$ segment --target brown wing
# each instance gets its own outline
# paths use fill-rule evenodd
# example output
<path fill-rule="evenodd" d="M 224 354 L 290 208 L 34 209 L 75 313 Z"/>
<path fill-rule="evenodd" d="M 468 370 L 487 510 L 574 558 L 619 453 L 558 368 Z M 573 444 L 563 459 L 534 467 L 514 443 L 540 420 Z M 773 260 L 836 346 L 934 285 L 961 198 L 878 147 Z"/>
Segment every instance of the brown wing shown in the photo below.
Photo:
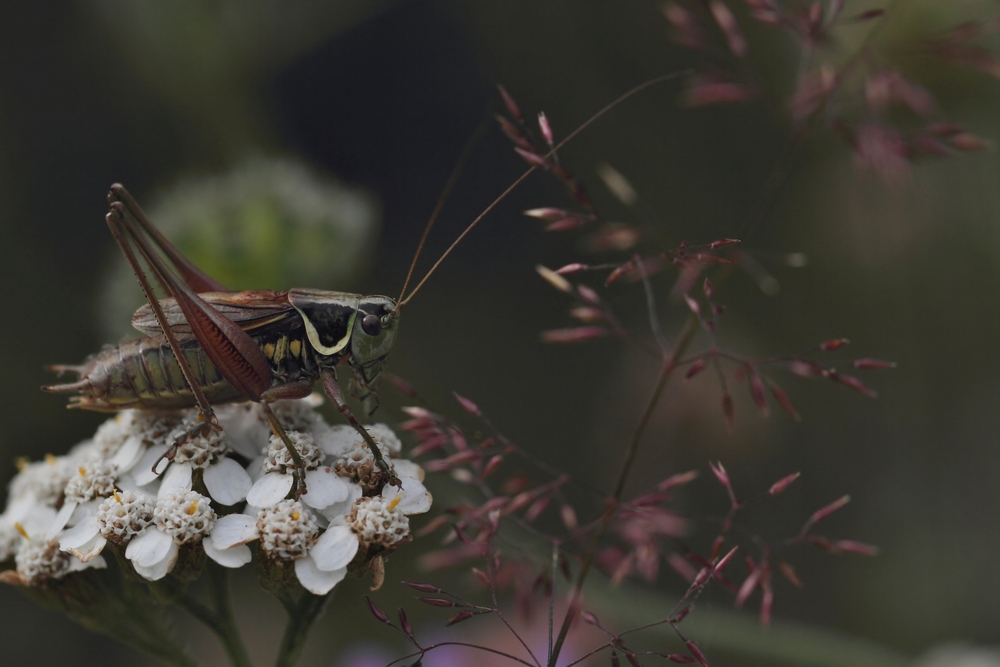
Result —
<path fill-rule="evenodd" d="M 213 306 L 217 311 L 245 331 L 249 331 L 291 317 L 297 317 L 297 312 L 289 302 L 286 291 L 256 290 L 236 292 L 210 292 L 198 294 L 202 299 Z M 176 299 L 171 297 L 159 300 L 171 330 L 180 341 L 193 336 L 193 332 Z M 157 338 L 163 335 L 151 307 L 147 304 L 139 308 L 132 317 L 132 327 L 145 334 Z"/>

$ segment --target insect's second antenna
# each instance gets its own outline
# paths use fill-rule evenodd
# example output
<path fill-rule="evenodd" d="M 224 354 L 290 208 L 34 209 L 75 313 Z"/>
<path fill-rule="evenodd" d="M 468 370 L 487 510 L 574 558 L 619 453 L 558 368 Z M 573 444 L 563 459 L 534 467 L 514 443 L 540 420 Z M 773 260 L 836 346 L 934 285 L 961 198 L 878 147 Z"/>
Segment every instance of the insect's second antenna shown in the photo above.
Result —
<path fill-rule="evenodd" d="M 410 301 L 444 260 L 484 217 L 488 214 L 515 189 L 540 167 L 534 164 L 528 169 L 471 222 L 443 253 L 405 299 L 402 293 L 396 307 L 398 309 Z M 690 73 L 690 70 L 682 70 L 650 79 L 638 85 L 620 96 L 598 111 L 553 147 L 542 159 L 546 160 L 562 148 L 571 140 L 608 112 L 631 97 L 648 88 L 660 83 L 670 81 Z M 439 206 L 429 222 L 417 251 L 417 256 L 440 208 L 440 201 Z M 417 259 L 415 255 L 406 283 L 408 283 Z M 450 180 L 446 193 L 453 184 Z"/>
<path fill-rule="evenodd" d="M 431 230 L 439 216 L 447 199 L 450 195 L 476 145 L 485 133 L 490 124 L 491 114 L 487 113 L 480 122 L 475 131 L 466 144 L 427 222 L 415 252 L 402 287 L 395 311 L 402 303 L 405 293 L 413 274 L 417 262 Z"/>

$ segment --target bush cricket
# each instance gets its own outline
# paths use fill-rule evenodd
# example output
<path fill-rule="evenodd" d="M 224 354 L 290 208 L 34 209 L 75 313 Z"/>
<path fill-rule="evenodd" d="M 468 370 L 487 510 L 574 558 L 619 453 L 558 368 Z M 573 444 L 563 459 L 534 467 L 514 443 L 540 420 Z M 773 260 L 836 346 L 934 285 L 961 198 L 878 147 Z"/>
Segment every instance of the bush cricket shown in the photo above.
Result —
<path fill-rule="evenodd" d="M 148 303 L 133 315 L 132 325 L 145 335 L 95 354 L 82 364 L 50 366 L 57 373 L 74 372 L 79 376 L 76 382 L 42 387 L 46 391 L 72 394 L 69 407 L 109 412 L 130 408 L 154 409 L 199 408 L 199 420 L 164 456 L 169 458 L 187 438 L 220 429 L 212 405 L 246 399 L 260 404 L 274 433 L 283 441 L 296 465 L 295 495 L 305 493 L 302 459 L 269 404 L 275 400 L 308 397 L 316 380 L 322 380 L 324 391 L 365 441 L 388 484 L 399 482 L 374 440 L 351 411 L 338 384 L 336 366 L 347 364 L 362 390 L 372 395 L 398 330 L 399 310 L 416 294 L 443 261 L 479 222 L 536 170 L 554 168 L 550 160 L 559 149 L 611 109 L 650 86 L 677 78 L 683 71 L 645 81 L 614 100 L 555 145 L 549 136 L 547 154 L 522 154 L 531 166 L 488 206 L 452 242 L 408 295 L 406 290 L 422 248 L 472 146 L 468 145 L 425 227 L 398 299 L 310 289 L 231 291 L 194 266 L 153 225 L 122 185 L 111 186 L 107 224 L 138 280 Z M 501 87 L 501 92 L 512 116 L 521 120 L 516 104 Z M 167 297 L 158 300 L 148 276 L 153 276 Z"/>
<path fill-rule="evenodd" d="M 310 289 L 230 291 L 193 265 L 155 228 L 126 189 L 117 183 L 110 188 L 107 224 L 139 281 L 148 302 L 133 315 L 132 325 L 144 335 L 99 352 L 80 365 L 51 367 L 55 372 L 76 372 L 77 382 L 44 387 L 45 391 L 77 394 L 71 397 L 69 407 L 109 412 L 130 408 L 151 409 L 199 408 L 198 422 L 167 453 L 168 458 L 186 438 L 220 429 L 212 405 L 246 399 L 260 404 L 275 434 L 283 440 L 297 466 L 301 467 L 301 458 L 269 404 L 276 400 L 309 396 L 317 379 L 322 381 L 325 392 L 352 426 L 361 434 L 388 481 L 395 481 L 394 473 L 373 439 L 351 412 L 337 381 L 337 365 L 347 364 L 362 390 L 372 394 L 398 329 L 399 314 L 396 300 L 383 296 L 370 296 Z M 157 300 L 148 274 L 153 276 L 168 297 Z M 303 492 L 300 476 L 296 492 Z"/>

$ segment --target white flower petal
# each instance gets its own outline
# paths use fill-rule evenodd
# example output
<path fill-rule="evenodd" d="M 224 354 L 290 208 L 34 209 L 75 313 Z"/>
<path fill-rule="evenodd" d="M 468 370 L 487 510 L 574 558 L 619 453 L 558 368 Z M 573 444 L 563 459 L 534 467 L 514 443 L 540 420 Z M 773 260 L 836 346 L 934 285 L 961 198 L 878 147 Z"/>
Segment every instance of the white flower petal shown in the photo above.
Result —
<path fill-rule="evenodd" d="M 149 566 L 140 565 L 133 561 L 133 565 L 137 573 L 148 580 L 155 581 L 163 578 L 173 567 L 176 561 L 179 548 L 171 539 L 169 549 L 162 559 Z"/>
<path fill-rule="evenodd" d="M 107 569 L 107 563 L 103 556 L 98 555 L 88 560 L 84 561 L 77 559 L 70 559 L 69 571 L 72 572 L 80 571 L 88 569 Z"/>
<path fill-rule="evenodd" d="M 211 540 L 204 540 L 202 544 L 207 556 L 221 565 L 228 568 L 238 568 L 250 562 L 252 557 L 249 547 L 242 545 L 224 549 L 218 549 L 213 545 Z"/>
<path fill-rule="evenodd" d="M 349 482 L 328 468 L 322 468 L 315 470 L 311 470 L 306 473 L 306 493 L 301 497 L 301 501 L 307 505 L 316 509 L 322 509 L 336 502 L 341 502 L 347 499 L 350 493 Z"/>
<path fill-rule="evenodd" d="M 308 591 L 317 595 L 326 595 L 338 583 L 346 576 L 346 567 L 331 571 L 322 571 L 318 569 L 314 560 L 309 555 L 295 561 L 295 571 L 301 585 Z"/>
<path fill-rule="evenodd" d="M 328 454 L 337 457 L 342 456 L 352 449 L 357 441 L 363 441 L 360 435 L 352 426 L 345 424 L 339 424 L 332 426 L 327 425 L 321 426 L 317 425 L 313 430 L 316 444 Z"/>
<path fill-rule="evenodd" d="M 153 497 L 157 496 L 160 485 L 160 481 L 158 477 L 152 482 L 145 485 L 139 485 L 132 474 L 128 473 L 119 477 L 116 482 L 116 488 L 120 491 L 137 491 Z"/>
<path fill-rule="evenodd" d="M 247 472 L 233 459 L 225 457 L 206 468 L 203 477 L 205 485 L 212 499 L 225 506 L 231 506 L 246 499 L 247 494 L 253 486 L 253 482 Z"/>
<path fill-rule="evenodd" d="M 160 500 L 178 491 L 190 491 L 192 487 L 193 466 L 188 463 L 172 463 L 161 477 L 161 484 L 157 494 L 157 499 Z"/>
<path fill-rule="evenodd" d="M 95 515 L 77 524 L 73 527 L 63 532 L 59 539 L 60 549 L 66 551 L 79 548 L 100 533 Z"/>
<path fill-rule="evenodd" d="M 354 504 L 364 493 L 360 485 L 348 481 L 348 497 L 343 501 L 335 503 L 318 511 L 326 518 L 332 522 L 338 517 L 346 515 Z"/>
<path fill-rule="evenodd" d="M 71 517 L 67 525 L 74 526 L 90 517 L 95 516 L 99 505 L 103 499 L 99 498 L 93 500 L 78 504 Z"/>
<path fill-rule="evenodd" d="M 425 480 L 425 472 L 422 467 L 414 462 L 407 459 L 393 459 L 391 462 L 394 470 L 400 478 L 407 477 L 414 478 L 421 482 Z"/>
<path fill-rule="evenodd" d="M 157 564 L 170 553 L 172 546 L 176 556 L 176 546 L 170 536 L 157 528 L 150 526 L 130 541 L 126 549 L 126 558 L 132 561 L 138 571 L 139 567 L 149 568 Z"/>
<path fill-rule="evenodd" d="M 80 561 L 86 563 L 99 556 L 108 540 L 99 534 L 95 534 L 90 540 L 76 548 L 63 548 L 63 550 L 73 555 Z"/>
<path fill-rule="evenodd" d="M 396 509 L 407 515 L 418 514 L 426 512 L 430 509 L 432 502 L 432 496 L 418 479 L 407 477 L 400 478 L 402 488 L 391 485 L 385 485 L 381 494 L 384 499 L 391 501 L 401 495 Z"/>
<path fill-rule="evenodd" d="M 256 482 L 247 494 L 247 502 L 255 507 L 264 508 L 273 506 L 286 497 L 293 484 L 293 474 L 267 473 Z"/>
<path fill-rule="evenodd" d="M 235 451 L 249 458 L 257 457 L 263 448 L 267 446 L 270 435 L 270 430 L 259 418 L 259 412 L 255 409 L 248 409 L 243 405 L 223 406 L 217 410 L 218 419 L 226 434 L 226 441 L 228 446 Z"/>
<path fill-rule="evenodd" d="M 327 572 L 344 568 L 353 560 L 359 548 L 359 541 L 357 535 L 348 527 L 344 525 L 334 525 L 324 532 L 310 550 L 309 554 L 319 570 Z"/>
<path fill-rule="evenodd" d="M 47 506 L 40 506 L 36 504 L 18 518 L 9 515 L 8 518 L 11 522 L 18 521 L 30 537 L 45 535 L 47 540 L 54 538 L 57 533 L 51 532 L 51 527 L 55 524 L 57 515 L 56 511 L 52 508 Z"/>
<path fill-rule="evenodd" d="M 46 529 L 46 539 L 52 539 L 65 528 L 73 514 L 78 503 L 66 501 L 54 518 L 51 524 Z M 33 535 L 29 530 L 29 537 Z M 25 526 L 26 531 L 28 530 Z"/>
<path fill-rule="evenodd" d="M 153 465 L 166 453 L 169 448 L 169 444 L 161 444 L 148 447 L 140 459 L 135 465 L 131 471 L 133 477 L 137 486 L 144 486 L 155 480 L 163 471 L 164 464 L 170 464 L 164 458 L 158 465 L 158 472 L 154 473 L 152 469 Z"/>
<path fill-rule="evenodd" d="M 109 462 L 116 467 L 119 473 L 124 473 L 130 470 L 137 465 L 143 455 L 142 447 L 143 443 L 142 438 L 136 435 L 129 436 L 111 458 Z"/>
<path fill-rule="evenodd" d="M 256 456 L 247 467 L 247 472 L 255 483 L 265 474 L 263 468 L 266 458 L 265 456 Z"/>
<path fill-rule="evenodd" d="M 256 511 L 252 517 L 245 514 L 230 514 L 219 518 L 210 535 L 210 539 L 204 542 L 211 542 L 214 548 L 218 550 L 224 550 L 236 546 L 243 545 L 259 537 L 256 515 Z"/>
<path fill-rule="evenodd" d="M 27 495 L 16 497 L 9 495 L 7 506 L 2 515 L 9 525 L 18 522 L 24 524 L 24 520 L 32 511 L 41 506 L 33 495 Z M 57 514 L 53 508 L 52 513 L 53 517 Z"/>

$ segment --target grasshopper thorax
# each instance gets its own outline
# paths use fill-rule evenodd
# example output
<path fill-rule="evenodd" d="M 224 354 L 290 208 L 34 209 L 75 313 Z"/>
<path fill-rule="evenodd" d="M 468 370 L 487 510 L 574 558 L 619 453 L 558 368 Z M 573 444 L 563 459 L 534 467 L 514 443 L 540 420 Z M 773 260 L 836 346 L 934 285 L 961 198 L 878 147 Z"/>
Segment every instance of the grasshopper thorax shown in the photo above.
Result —
<path fill-rule="evenodd" d="M 288 300 L 302 318 L 309 344 L 317 355 L 321 366 L 334 366 L 346 357 L 356 378 L 366 387 L 370 387 L 378 377 L 394 342 L 399 316 L 394 299 L 383 296 L 365 296 L 349 293 L 297 288 L 288 292 Z"/>

